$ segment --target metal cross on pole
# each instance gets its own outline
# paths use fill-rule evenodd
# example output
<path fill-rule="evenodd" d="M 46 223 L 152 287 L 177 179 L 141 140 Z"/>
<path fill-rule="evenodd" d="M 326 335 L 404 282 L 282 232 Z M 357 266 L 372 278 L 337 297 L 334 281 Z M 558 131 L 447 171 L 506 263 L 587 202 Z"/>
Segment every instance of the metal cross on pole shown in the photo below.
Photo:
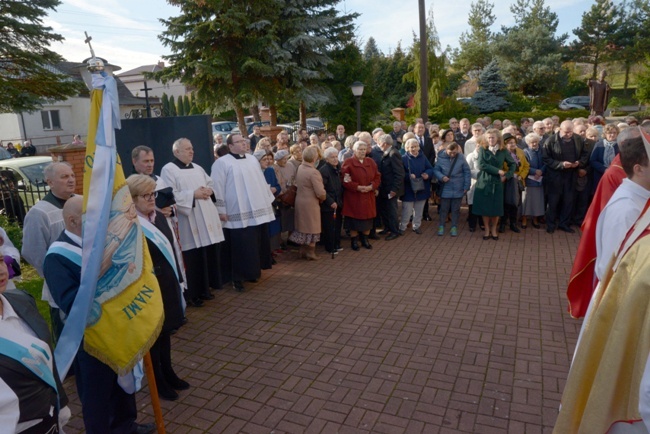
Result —
<path fill-rule="evenodd" d="M 151 118 L 151 109 L 149 101 L 148 91 L 153 89 L 147 86 L 147 82 L 148 81 L 144 80 L 144 88 L 139 90 L 145 92 L 145 104 L 147 116 L 147 118 Z"/>

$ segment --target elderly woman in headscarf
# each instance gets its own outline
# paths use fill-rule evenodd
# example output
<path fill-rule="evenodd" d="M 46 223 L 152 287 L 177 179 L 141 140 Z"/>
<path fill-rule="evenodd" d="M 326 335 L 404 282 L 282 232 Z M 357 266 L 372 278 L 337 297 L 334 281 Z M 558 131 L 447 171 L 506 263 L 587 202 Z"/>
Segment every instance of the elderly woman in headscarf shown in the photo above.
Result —
<path fill-rule="evenodd" d="M 327 148 L 324 153 L 324 158 L 325 164 L 321 167 L 320 171 L 326 193 L 326 198 L 321 204 L 322 241 L 328 253 L 337 253 L 341 250 L 340 241 L 342 221 L 343 190 L 340 177 L 340 170 L 341 166 L 338 160 L 338 151 L 334 148 Z"/>
<path fill-rule="evenodd" d="M 190 385 L 176 375 L 172 366 L 171 353 L 171 333 L 184 324 L 184 316 L 181 291 L 179 279 L 182 275 L 173 250 L 174 236 L 168 223 L 163 214 L 155 209 L 156 183 L 152 178 L 146 175 L 131 175 L 127 180 L 135 209 L 147 241 L 147 245 L 154 267 L 154 273 L 159 284 L 161 292 L 164 312 L 164 321 L 161 333 L 151 349 L 151 355 L 158 393 L 161 398 L 167 400 L 176 400 L 179 396 L 177 391 L 189 389 Z"/>
<path fill-rule="evenodd" d="M 319 148 L 315 146 L 308 146 L 303 153 L 303 160 L 296 175 L 296 181 L 297 191 L 295 203 L 295 231 L 290 235 L 290 239 L 301 246 L 300 251 L 300 257 L 310 260 L 315 260 L 319 259 L 315 252 L 315 245 L 320 240 L 321 226 L 320 216 L 321 212 L 320 204 L 326 197 L 326 193 L 321 175 L 314 166 L 319 157 Z"/>

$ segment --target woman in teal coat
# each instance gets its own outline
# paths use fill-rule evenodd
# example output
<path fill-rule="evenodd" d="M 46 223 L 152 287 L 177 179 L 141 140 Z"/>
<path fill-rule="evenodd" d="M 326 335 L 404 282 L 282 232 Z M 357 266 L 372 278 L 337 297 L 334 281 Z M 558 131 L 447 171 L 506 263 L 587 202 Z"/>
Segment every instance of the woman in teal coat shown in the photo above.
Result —
<path fill-rule="evenodd" d="M 472 213 L 482 216 L 485 228 L 484 240 L 492 239 L 498 240 L 497 224 L 500 218 L 504 213 L 503 200 L 505 180 L 512 178 L 516 166 L 514 161 L 505 147 L 500 132 L 496 129 L 490 129 L 480 138 L 477 163 L 479 171 L 477 179 Z M 507 166 L 507 171 L 503 169 Z"/>

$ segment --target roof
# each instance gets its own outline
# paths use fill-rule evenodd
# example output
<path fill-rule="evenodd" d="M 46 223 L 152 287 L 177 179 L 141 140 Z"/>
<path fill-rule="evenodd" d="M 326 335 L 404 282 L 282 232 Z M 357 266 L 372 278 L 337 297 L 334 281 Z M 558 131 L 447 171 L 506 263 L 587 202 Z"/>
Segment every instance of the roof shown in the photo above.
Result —
<path fill-rule="evenodd" d="M 142 75 L 143 72 L 155 72 L 159 71 L 163 69 L 159 64 L 153 64 L 151 65 L 144 65 L 118 74 L 118 76 L 122 77 Z"/>

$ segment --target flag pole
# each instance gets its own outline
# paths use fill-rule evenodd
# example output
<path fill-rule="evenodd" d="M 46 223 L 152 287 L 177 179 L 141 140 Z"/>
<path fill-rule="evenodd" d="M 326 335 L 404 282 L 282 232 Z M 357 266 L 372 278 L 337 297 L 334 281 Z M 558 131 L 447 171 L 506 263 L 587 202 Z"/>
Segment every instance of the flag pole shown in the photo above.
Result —
<path fill-rule="evenodd" d="M 157 385 L 155 379 L 151 357 L 150 352 L 147 352 L 144 358 L 144 364 L 150 392 L 151 401 L 154 413 L 156 426 L 158 434 L 166 434 L 164 422 L 160 405 L 160 400 L 158 394 Z"/>

